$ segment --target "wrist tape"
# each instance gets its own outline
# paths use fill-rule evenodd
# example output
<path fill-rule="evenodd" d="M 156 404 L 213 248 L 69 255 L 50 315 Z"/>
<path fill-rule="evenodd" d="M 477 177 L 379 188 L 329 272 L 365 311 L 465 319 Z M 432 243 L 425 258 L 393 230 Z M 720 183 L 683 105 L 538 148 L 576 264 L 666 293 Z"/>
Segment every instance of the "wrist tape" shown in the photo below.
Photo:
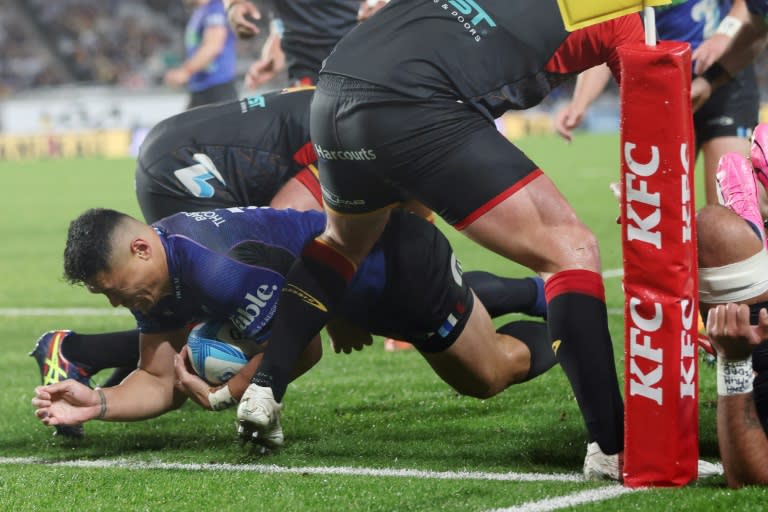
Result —
<path fill-rule="evenodd" d="M 728 396 L 752 392 L 753 388 L 753 372 L 751 356 L 744 360 L 727 360 L 720 356 L 717 357 L 717 393 L 721 396 Z"/>
<path fill-rule="evenodd" d="M 219 411 L 231 407 L 239 402 L 231 395 L 228 385 L 224 385 L 223 387 L 208 395 L 209 403 L 212 410 Z"/>

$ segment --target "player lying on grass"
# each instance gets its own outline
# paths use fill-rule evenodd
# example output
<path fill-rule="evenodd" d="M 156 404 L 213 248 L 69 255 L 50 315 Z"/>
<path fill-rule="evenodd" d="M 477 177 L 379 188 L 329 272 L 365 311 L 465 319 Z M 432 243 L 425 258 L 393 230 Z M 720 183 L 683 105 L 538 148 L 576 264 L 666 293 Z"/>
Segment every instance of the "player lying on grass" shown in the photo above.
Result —
<path fill-rule="evenodd" d="M 197 108 L 171 117 L 157 124 L 150 132 L 142 145 L 135 171 L 136 194 L 144 219 L 150 223 L 180 211 L 198 211 L 242 205 L 321 210 L 321 193 L 315 170 L 316 156 L 309 137 L 309 108 L 313 93 L 311 89 L 267 93 L 231 102 Z M 51 384 L 69 377 L 88 383 L 91 375 L 104 368 L 117 368 L 103 386 L 115 385 L 135 369 L 139 356 L 139 332 L 134 330 L 107 333 L 85 334 L 62 329 L 43 333 L 32 352 L 39 366 L 43 384 Z M 82 436 L 82 428 L 70 426 L 58 428 L 57 433 L 73 436 Z M 407 206 L 425 216 L 430 213 L 411 202 Z"/>
<path fill-rule="evenodd" d="M 321 210 L 321 193 L 316 174 L 316 156 L 309 137 L 309 109 L 314 89 L 289 90 L 248 97 L 241 100 L 200 107 L 169 117 L 153 127 L 142 144 L 135 170 L 136 196 L 144 218 L 149 224 L 179 211 L 198 211 L 242 205 Z M 85 334 L 62 329 L 43 333 L 32 352 L 40 369 L 43 384 L 50 384 L 71 377 L 88 384 L 91 375 L 104 368 L 116 368 L 103 386 L 115 385 L 136 368 L 139 357 L 139 334 L 136 330 L 91 334 Z M 80 426 L 64 426 L 56 429 L 56 433 L 76 437 L 84 435 Z"/>
<path fill-rule="evenodd" d="M 189 322 L 201 317 L 229 318 L 247 337 L 258 341 L 268 339 L 285 273 L 307 242 L 324 230 L 326 219 L 324 213 L 260 208 L 232 208 L 200 213 L 180 213 L 164 219 L 151 226 L 113 210 L 98 209 L 85 212 L 70 224 L 64 259 L 65 277 L 73 283 L 83 283 L 90 292 L 104 294 L 112 305 L 130 308 L 141 331 L 140 366 L 119 385 L 105 389 L 92 389 L 72 379 L 35 389 L 36 416 L 46 425 L 78 424 L 93 419 L 120 421 L 154 417 L 179 405 L 179 393 L 175 393 L 177 353 L 186 343 Z M 486 309 L 466 283 L 447 239 L 431 224 L 418 216 L 396 210 L 378 243 L 359 269 L 330 330 L 337 348 L 359 348 L 370 341 L 369 332 L 397 337 L 413 343 L 439 376 L 460 393 L 481 398 L 493 396 L 510 385 L 533 378 L 556 364 L 545 323 L 511 322 L 495 330 Z M 249 382 L 254 365 L 249 364 L 224 387 L 193 396 L 215 410 L 234 404 Z M 279 420 L 280 404 L 275 404 L 270 430 L 254 441 L 277 447 L 284 442 Z M 302 363 L 287 370 L 295 377 L 313 365 L 320 356 L 321 346 L 317 337 L 303 353 Z"/>
<path fill-rule="evenodd" d="M 727 482 L 731 488 L 754 484 L 768 484 L 768 351 L 768 313 L 768 255 L 764 243 L 765 235 L 757 201 L 757 184 L 750 164 L 742 155 L 730 154 L 722 158 L 718 179 L 726 207 L 717 205 L 703 208 L 697 216 L 700 298 L 702 314 L 706 317 L 707 332 L 717 353 L 717 436 Z"/>

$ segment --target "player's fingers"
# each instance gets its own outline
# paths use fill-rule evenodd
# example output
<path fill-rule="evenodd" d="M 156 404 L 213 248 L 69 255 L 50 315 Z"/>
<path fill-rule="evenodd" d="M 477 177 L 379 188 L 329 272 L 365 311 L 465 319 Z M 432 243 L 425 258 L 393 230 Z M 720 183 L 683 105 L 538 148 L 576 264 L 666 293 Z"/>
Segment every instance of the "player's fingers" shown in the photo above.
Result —
<path fill-rule="evenodd" d="M 37 386 L 34 388 L 35 396 L 36 398 L 43 399 L 51 399 L 50 394 L 45 386 Z"/>
<path fill-rule="evenodd" d="M 33 398 L 31 401 L 32 406 L 39 410 L 45 408 L 50 407 L 51 403 L 50 400 L 46 400 L 37 398 Z"/>
<path fill-rule="evenodd" d="M 183 381 L 189 375 L 186 368 L 184 361 L 182 358 L 181 354 L 175 354 L 174 357 L 174 368 L 176 376 L 177 381 Z"/>
<path fill-rule="evenodd" d="M 720 326 L 722 314 L 723 305 L 718 305 L 713 308 L 711 308 L 707 316 L 706 329 L 709 336 L 713 338 L 721 334 L 720 332 Z"/>

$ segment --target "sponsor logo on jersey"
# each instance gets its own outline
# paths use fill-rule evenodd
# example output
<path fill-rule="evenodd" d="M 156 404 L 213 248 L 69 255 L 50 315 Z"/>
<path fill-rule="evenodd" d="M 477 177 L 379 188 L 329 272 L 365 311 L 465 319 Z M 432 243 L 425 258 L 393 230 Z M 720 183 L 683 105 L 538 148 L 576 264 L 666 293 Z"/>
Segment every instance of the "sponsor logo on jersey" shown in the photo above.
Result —
<path fill-rule="evenodd" d="M 218 227 L 226 221 L 221 215 L 214 211 L 203 211 L 199 212 L 181 212 L 186 216 L 193 219 L 197 222 L 207 221 L 211 221 L 214 225 Z"/>
<path fill-rule="evenodd" d="M 374 160 L 377 158 L 374 150 L 363 148 L 352 150 L 330 150 L 323 148 L 318 144 L 313 145 L 318 157 L 328 160 L 364 161 Z"/>
<path fill-rule="evenodd" d="M 235 327 L 242 332 L 247 332 L 258 333 L 271 319 L 274 314 L 276 307 L 276 303 L 270 301 L 278 291 L 278 286 L 263 284 L 258 287 L 255 294 L 247 293 L 244 298 L 245 304 L 237 309 L 234 314 L 230 315 L 230 320 Z"/>
<path fill-rule="evenodd" d="M 452 16 L 476 42 L 480 42 L 488 32 L 488 30 L 496 27 L 496 22 L 475 0 L 433 0 L 433 3 L 437 5 Z"/>
<path fill-rule="evenodd" d="M 193 196 L 201 198 L 208 198 L 213 197 L 215 193 L 215 188 L 208 182 L 213 179 L 226 186 L 225 180 L 210 157 L 202 153 L 195 153 L 192 158 L 196 163 L 187 167 L 175 170 L 174 174 L 179 181 Z"/>
<path fill-rule="evenodd" d="M 735 124 L 735 122 L 733 118 L 729 116 L 720 116 L 711 119 L 707 121 L 707 125 L 722 126 L 731 126 Z"/>
<path fill-rule="evenodd" d="M 455 253 L 451 253 L 451 271 L 455 282 L 460 286 L 462 285 L 462 269 L 461 264 L 457 258 L 456 259 Z"/>
<path fill-rule="evenodd" d="M 285 292 L 294 294 L 307 304 L 323 312 L 328 312 L 326 305 L 316 298 L 307 292 L 293 285 L 289 284 L 283 287 L 283 291 Z"/>
<path fill-rule="evenodd" d="M 258 95 L 254 96 L 249 96 L 244 98 L 240 101 L 241 109 L 241 113 L 245 113 L 249 111 L 257 109 L 266 107 L 266 98 L 262 95 Z"/>
<path fill-rule="evenodd" d="M 557 355 L 558 350 L 561 344 L 561 340 L 559 339 L 555 340 L 551 344 L 553 352 Z"/>

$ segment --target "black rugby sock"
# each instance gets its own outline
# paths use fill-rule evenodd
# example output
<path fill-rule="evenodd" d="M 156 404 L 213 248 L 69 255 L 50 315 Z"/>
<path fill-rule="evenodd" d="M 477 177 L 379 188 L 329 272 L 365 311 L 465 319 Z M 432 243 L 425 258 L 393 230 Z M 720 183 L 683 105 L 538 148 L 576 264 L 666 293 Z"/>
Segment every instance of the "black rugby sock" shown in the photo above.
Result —
<path fill-rule="evenodd" d="M 304 249 L 301 256 L 290 268 L 278 302 L 278 313 L 275 317 L 269 344 L 258 369 L 251 382 L 262 387 L 271 387 L 275 398 L 278 402 L 282 401 L 294 367 L 301 354 L 317 333 L 322 329 L 329 319 L 332 312 L 341 299 L 355 271 L 354 265 L 338 252 L 319 241 L 313 240 Z"/>
<path fill-rule="evenodd" d="M 463 274 L 464 279 L 473 290 L 493 318 L 510 313 L 522 313 L 534 316 L 546 316 L 546 305 L 543 295 L 543 290 L 539 289 L 536 278 L 507 278 L 498 276 L 488 272 L 480 271 L 468 271 Z"/>
<path fill-rule="evenodd" d="M 81 334 L 73 332 L 67 336 L 61 346 L 62 353 L 66 359 L 89 368 L 93 373 L 106 368 L 125 367 L 135 369 L 139 360 L 139 330 L 130 330 L 119 332 L 92 334 Z"/>
<path fill-rule="evenodd" d="M 601 276 L 594 272 L 583 270 L 566 270 L 553 275 L 545 284 L 548 307 L 548 322 L 553 348 L 559 362 L 570 382 L 585 421 L 590 441 L 597 441 L 604 453 L 613 454 L 623 450 L 623 402 L 620 394 L 611 341 L 607 326 L 607 313 L 604 296 L 604 288 Z"/>
<path fill-rule="evenodd" d="M 545 372 L 555 365 L 558 362 L 552 349 L 548 329 L 546 324 L 541 322 L 527 321 L 516 321 L 504 325 L 497 329 L 497 332 L 515 337 L 528 347 L 531 355 L 531 359 L 529 371 L 524 381 L 530 380 Z"/>

